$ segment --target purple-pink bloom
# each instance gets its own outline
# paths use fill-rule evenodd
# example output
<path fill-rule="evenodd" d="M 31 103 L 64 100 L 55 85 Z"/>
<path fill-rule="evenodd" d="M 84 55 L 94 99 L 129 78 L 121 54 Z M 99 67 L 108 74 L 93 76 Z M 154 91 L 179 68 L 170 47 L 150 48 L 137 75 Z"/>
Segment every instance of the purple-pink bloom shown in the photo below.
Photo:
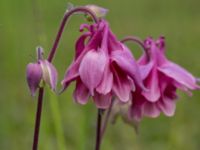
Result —
<path fill-rule="evenodd" d="M 57 72 L 55 67 L 47 60 L 43 60 L 42 58 L 42 54 L 43 52 L 41 48 L 40 49 L 39 47 L 37 52 L 39 57 L 38 56 L 38 61 L 35 63 L 30 63 L 27 65 L 26 74 L 27 82 L 32 96 L 34 96 L 36 92 L 37 88 L 41 87 L 40 86 L 41 81 L 44 81 L 44 83 L 47 83 L 54 92 L 56 87 L 57 81 Z"/>
<path fill-rule="evenodd" d="M 191 95 L 190 91 L 193 90 L 199 89 L 200 87 L 197 83 L 197 79 L 193 75 L 183 68 L 176 64 L 166 58 L 165 53 L 165 42 L 163 37 L 161 37 L 155 41 L 151 38 L 147 38 L 144 43 L 145 46 L 149 54 L 149 58 L 145 53 L 138 61 L 144 82 L 145 86 L 150 90 L 148 91 L 143 91 L 138 89 L 132 93 L 132 105 L 129 112 L 131 117 L 138 121 L 144 116 L 153 117 L 158 117 L 162 111 L 166 116 L 173 116 L 175 111 L 176 105 L 176 98 L 177 100 L 176 90 L 179 89 L 190 94 Z"/>
<path fill-rule="evenodd" d="M 130 98 L 130 94 L 132 90 L 134 90 L 136 85 L 144 90 L 146 90 L 143 84 L 138 65 L 129 49 L 123 44 L 117 40 L 115 36 L 110 29 L 108 23 L 103 19 L 96 23 L 91 25 L 85 24 L 81 25 L 80 30 L 88 29 L 79 38 L 76 43 L 76 51 L 74 60 L 68 69 L 67 68 L 66 74 L 62 82 L 64 91 L 72 81 L 76 81 L 76 87 L 74 91 L 74 97 L 75 101 L 81 104 L 86 104 L 91 95 L 95 103 L 98 108 L 108 108 L 111 102 L 111 98 L 116 95 L 121 102 L 127 102 Z"/>

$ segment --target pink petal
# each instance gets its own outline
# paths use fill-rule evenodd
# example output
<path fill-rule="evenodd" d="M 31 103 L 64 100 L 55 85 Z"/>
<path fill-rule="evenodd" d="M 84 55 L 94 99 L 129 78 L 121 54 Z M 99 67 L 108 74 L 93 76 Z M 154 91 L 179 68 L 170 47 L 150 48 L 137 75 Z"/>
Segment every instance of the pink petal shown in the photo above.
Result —
<path fill-rule="evenodd" d="M 122 102 L 126 102 L 130 100 L 130 97 L 131 87 L 128 81 L 129 80 L 123 79 L 125 80 L 118 81 L 116 82 L 118 83 L 114 82 L 113 89 L 114 92 Z"/>
<path fill-rule="evenodd" d="M 76 86 L 73 96 L 74 94 L 74 98 L 76 102 L 83 105 L 87 103 L 90 95 L 89 96 L 89 91 L 86 86 L 82 83 L 80 79 L 79 78 L 76 84 Z"/>
<path fill-rule="evenodd" d="M 177 82 L 174 82 L 174 86 L 179 89 L 186 93 L 188 96 L 192 96 L 193 94 L 190 89 L 189 89 L 185 86 Z"/>
<path fill-rule="evenodd" d="M 126 102 L 130 100 L 130 94 L 132 85 L 131 87 L 130 82 L 131 81 L 129 81 L 127 76 L 119 69 L 118 70 L 117 66 L 112 67 L 115 69 L 113 69 L 114 79 L 113 86 L 113 90 L 116 95 L 122 102 Z"/>
<path fill-rule="evenodd" d="M 109 107 L 111 103 L 111 101 L 112 95 L 109 93 L 105 95 L 97 93 L 96 91 L 93 98 L 95 103 L 97 107 L 101 109 L 105 109 L 109 108 Z"/>
<path fill-rule="evenodd" d="M 165 37 L 161 36 L 161 38 L 160 36 L 158 40 L 156 40 L 156 44 L 160 51 L 163 52 L 165 51 Z"/>
<path fill-rule="evenodd" d="M 79 30 L 81 32 L 85 31 L 83 30 L 85 29 L 89 31 L 90 31 L 90 25 L 88 24 L 81 24 Z"/>
<path fill-rule="evenodd" d="M 147 78 L 147 77 L 150 73 L 153 67 L 153 62 L 152 61 L 150 62 L 145 65 L 139 65 L 140 72 L 143 80 Z"/>
<path fill-rule="evenodd" d="M 129 77 L 127 77 L 129 82 L 131 86 L 131 90 L 133 93 L 136 89 L 136 87 L 134 81 Z"/>
<path fill-rule="evenodd" d="M 65 74 L 65 76 L 61 83 L 63 87 L 61 91 L 62 92 L 68 87 L 70 83 L 79 77 L 79 67 L 82 60 L 85 55 L 88 51 L 84 50 L 86 51 L 83 51 L 80 55 L 70 66 L 67 70 Z"/>
<path fill-rule="evenodd" d="M 38 87 L 39 87 L 40 82 L 42 78 L 42 70 L 39 64 L 37 63 L 30 63 L 27 65 L 26 74 L 27 82 L 32 96 L 34 96 Z"/>
<path fill-rule="evenodd" d="M 134 92 L 132 92 L 132 104 L 130 108 L 129 113 L 130 117 L 134 119 L 134 120 L 138 122 L 142 119 L 143 115 L 142 108 L 143 110 L 143 105 L 146 101 L 145 97 L 142 95 L 141 96 L 141 91 L 136 89 L 136 91 Z"/>
<path fill-rule="evenodd" d="M 107 57 L 106 56 L 103 51 L 99 50 L 98 51 L 92 50 L 85 55 L 80 65 L 79 71 L 80 75 L 82 81 L 90 91 L 92 96 L 93 94 L 94 96 L 94 88 L 96 88 L 102 79 L 106 63 L 108 63 Z"/>
<path fill-rule="evenodd" d="M 119 39 L 118 41 L 116 37 L 110 30 L 109 32 L 108 36 L 109 34 L 108 43 L 109 43 L 108 46 L 110 48 L 107 48 L 111 51 L 110 52 L 117 50 L 122 50 L 123 48 L 120 42 L 119 43 Z"/>
<path fill-rule="evenodd" d="M 146 54 L 143 54 L 137 61 L 138 64 L 140 65 L 144 65 L 148 64 L 148 58 Z"/>
<path fill-rule="evenodd" d="M 150 58 L 151 60 L 156 62 L 156 64 L 160 65 L 166 62 L 167 60 L 164 54 L 164 43 L 162 43 L 162 39 L 160 39 L 160 41 L 155 42 L 157 41 L 155 41 L 150 37 L 146 39 L 144 45 L 145 43 L 145 47 L 148 49 L 150 56 Z"/>
<path fill-rule="evenodd" d="M 139 68 L 132 55 L 129 49 L 124 46 L 123 45 L 124 49 L 122 50 L 117 50 L 112 52 L 112 60 L 116 62 L 118 66 L 130 76 L 135 82 L 139 87 L 146 91 L 147 90 L 144 85 L 142 79 Z"/>
<path fill-rule="evenodd" d="M 134 107 L 130 108 L 128 112 L 128 114 L 129 118 L 133 118 L 135 121 L 140 122 L 142 118 L 142 107 L 139 105 L 134 105 Z"/>
<path fill-rule="evenodd" d="M 143 91 L 142 94 L 148 101 L 152 102 L 156 102 L 158 99 L 159 101 L 159 99 L 161 95 L 160 91 L 159 84 L 158 74 L 156 68 L 154 68 L 147 79 L 146 79 L 145 83 L 147 84 L 145 84 L 148 90 L 149 88 L 149 91 L 145 92 L 147 91 Z M 162 82 L 161 80 L 160 82 Z"/>
<path fill-rule="evenodd" d="M 111 91 L 113 84 L 113 75 L 110 69 L 110 67 L 108 63 L 105 67 L 105 69 L 102 80 L 96 89 L 98 93 L 100 93 L 105 95 Z"/>
<path fill-rule="evenodd" d="M 175 84 L 172 79 L 167 77 L 163 75 L 159 77 L 161 81 L 165 81 L 161 83 L 160 86 L 162 92 L 162 96 L 164 96 L 174 100 L 175 98 L 176 100 L 178 96 L 177 96 L 176 92 L 177 88 Z"/>
<path fill-rule="evenodd" d="M 159 70 L 167 76 L 172 78 L 177 82 L 188 88 L 193 90 L 199 88 L 199 87 L 196 83 L 196 79 L 193 75 L 183 68 L 176 64 L 171 62 L 167 62 L 169 63 L 166 63 L 160 67 L 159 66 Z"/>
<path fill-rule="evenodd" d="M 158 106 L 165 115 L 171 117 L 169 116 L 173 116 L 175 112 L 176 107 L 175 100 L 170 99 L 166 97 L 163 97 L 163 99 L 159 101 L 158 100 L 158 104 L 157 102 Z"/>
<path fill-rule="evenodd" d="M 92 36 L 90 40 L 89 39 L 87 46 L 86 44 L 86 48 L 87 50 L 98 49 L 100 44 L 101 44 L 102 38 L 102 31 L 104 28 L 104 26 L 100 24 L 99 25 L 97 31 L 95 31 L 95 32 Z"/>
<path fill-rule="evenodd" d="M 101 46 L 100 46 L 102 50 L 104 50 L 107 54 L 108 52 L 108 33 L 109 29 L 108 24 L 107 22 L 103 21 L 104 25 L 104 29 L 102 33 L 103 34 L 102 39 Z"/>
<path fill-rule="evenodd" d="M 72 63 L 67 71 L 66 70 L 65 76 L 61 83 L 63 87 L 61 91 L 62 92 L 68 87 L 70 83 L 76 79 L 77 79 L 77 78 L 79 75 L 78 70 L 79 66 L 76 62 L 76 64 Z"/>
<path fill-rule="evenodd" d="M 76 46 L 76 51 L 75 58 L 76 60 L 84 49 L 85 47 L 85 40 L 92 34 L 89 32 L 84 33 L 77 41 L 76 44 L 75 48 Z"/>
<path fill-rule="evenodd" d="M 156 104 L 156 103 L 145 102 L 143 106 L 143 114 L 146 116 L 154 118 L 158 117 L 160 115 L 160 111 Z"/>

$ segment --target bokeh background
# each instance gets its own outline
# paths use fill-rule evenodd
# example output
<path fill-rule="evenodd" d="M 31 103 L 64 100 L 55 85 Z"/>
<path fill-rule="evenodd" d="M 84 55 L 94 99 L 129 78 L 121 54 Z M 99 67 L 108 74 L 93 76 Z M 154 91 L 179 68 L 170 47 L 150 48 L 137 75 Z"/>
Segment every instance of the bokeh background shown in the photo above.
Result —
<path fill-rule="evenodd" d="M 67 7 L 67 0 L 0 0 L 0 88 L 0 150 L 27 150 L 31 149 L 34 126 L 34 122 L 37 100 L 31 97 L 26 84 L 25 75 L 26 64 L 35 61 L 35 50 L 36 46 L 41 45 L 45 50 L 46 57 L 51 47 L 54 39 L 57 32 L 60 21 Z M 167 56 L 172 60 L 183 66 L 195 75 L 200 77 L 200 8 L 200 0 L 115 0 L 111 1 L 101 0 L 96 0 L 72 1 L 75 5 L 82 5 L 94 3 L 107 8 L 110 10 L 106 18 L 110 23 L 113 31 L 120 39 L 126 35 L 135 35 L 144 38 L 151 35 L 155 38 L 161 35 L 166 36 L 167 48 Z M 123 123 L 120 118 L 115 125 L 109 125 L 108 129 L 102 144 L 102 150 L 200 150 L 200 92 L 195 91 L 192 98 L 180 92 L 179 91 L 180 99 L 177 104 L 177 110 L 175 116 L 171 118 L 164 117 L 163 115 L 156 119 L 150 119 L 146 118 L 141 122 L 139 135 L 136 135 L 133 128 Z M 72 93 L 74 86 L 73 84 L 66 92 L 59 96 L 55 96 L 46 90 L 41 124 L 39 150 L 94 150 L 96 111 L 94 106 L 91 102 L 85 106 L 81 106 L 74 103 L 72 97 Z M 62 80 L 66 67 L 70 65 L 74 52 L 74 45 L 75 41 L 80 34 L 78 30 L 80 23 L 86 22 L 82 15 L 76 15 L 71 20 L 67 27 L 60 43 L 56 58 L 54 63 L 58 70 L 59 74 L 59 81 Z M 139 48 L 133 44 L 128 44 L 137 58 L 141 55 Z"/>

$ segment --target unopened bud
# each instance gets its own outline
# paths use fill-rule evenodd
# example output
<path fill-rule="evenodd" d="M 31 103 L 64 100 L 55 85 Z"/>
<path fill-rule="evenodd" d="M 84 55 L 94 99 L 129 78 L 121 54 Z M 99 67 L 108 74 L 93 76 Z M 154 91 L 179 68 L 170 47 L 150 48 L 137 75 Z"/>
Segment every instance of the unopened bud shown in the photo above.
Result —
<path fill-rule="evenodd" d="M 98 18 L 103 18 L 107 13 L 108 11 L 109 10 L 102 7 L 100 7 L 96 5 L 86 5 L 85 7 L 91 10 Z M 89 21 L 93 20 L 92 19 L 91 17 L 87 15 L 88 22 Z"/>

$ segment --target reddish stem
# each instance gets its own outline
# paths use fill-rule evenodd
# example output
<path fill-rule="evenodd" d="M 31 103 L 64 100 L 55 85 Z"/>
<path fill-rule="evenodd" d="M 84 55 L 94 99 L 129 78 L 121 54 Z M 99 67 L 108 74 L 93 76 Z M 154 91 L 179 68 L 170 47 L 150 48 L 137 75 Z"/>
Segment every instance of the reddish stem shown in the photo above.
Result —
<path fill-rule="evenodd" d="M 101 124 L 102 116 L 101 111 L 99 108 L 97 114 L 97 118 L 96 133 L 96 146 L 95 150 L 100 150 L 101 138 Z"/>
<path fill-rule="evenodd" d="M 38 101 L 37 108 L 36 117 L 35 126 L 34 139 L 33 143 L 32 150 L 37 150 L 38 144 L 39 135 L 40 123 L 41 118 L 42 106 L 44 89 L 42 88 L 39 89 Z"/>
<path fill-rule="evenodd" d="M 147 49 L 144 44 L 144 43 L 140 38 L 133 36 L 127 36 L 120 41 L 123 43 L 131 41 L 136 43 L 140 45 L 146 54 L 148 58 L 148 61 L 150 57 L 149 56 L 148 50 Z"/>
<path fill-rule="evenodd" d="M 89 9 L 85 7 L 79 7 L 75 8 L 66 13 L 65 14 L 63 19 L 60 25 L 60 27 L 58 31 L 57 35 L 52 48 L 51 50 L 48 58 L 49 62 L 51 62 L 54 56 L 59 43 L 61 37 L 65 26 L 67 22 L 68 21 L 70 16 L 75 13 L 79 12 L 88 13 L 90 15 L 91 15 L 95 22 L 98 22 L 98 19 L 93 12 Z"/>

